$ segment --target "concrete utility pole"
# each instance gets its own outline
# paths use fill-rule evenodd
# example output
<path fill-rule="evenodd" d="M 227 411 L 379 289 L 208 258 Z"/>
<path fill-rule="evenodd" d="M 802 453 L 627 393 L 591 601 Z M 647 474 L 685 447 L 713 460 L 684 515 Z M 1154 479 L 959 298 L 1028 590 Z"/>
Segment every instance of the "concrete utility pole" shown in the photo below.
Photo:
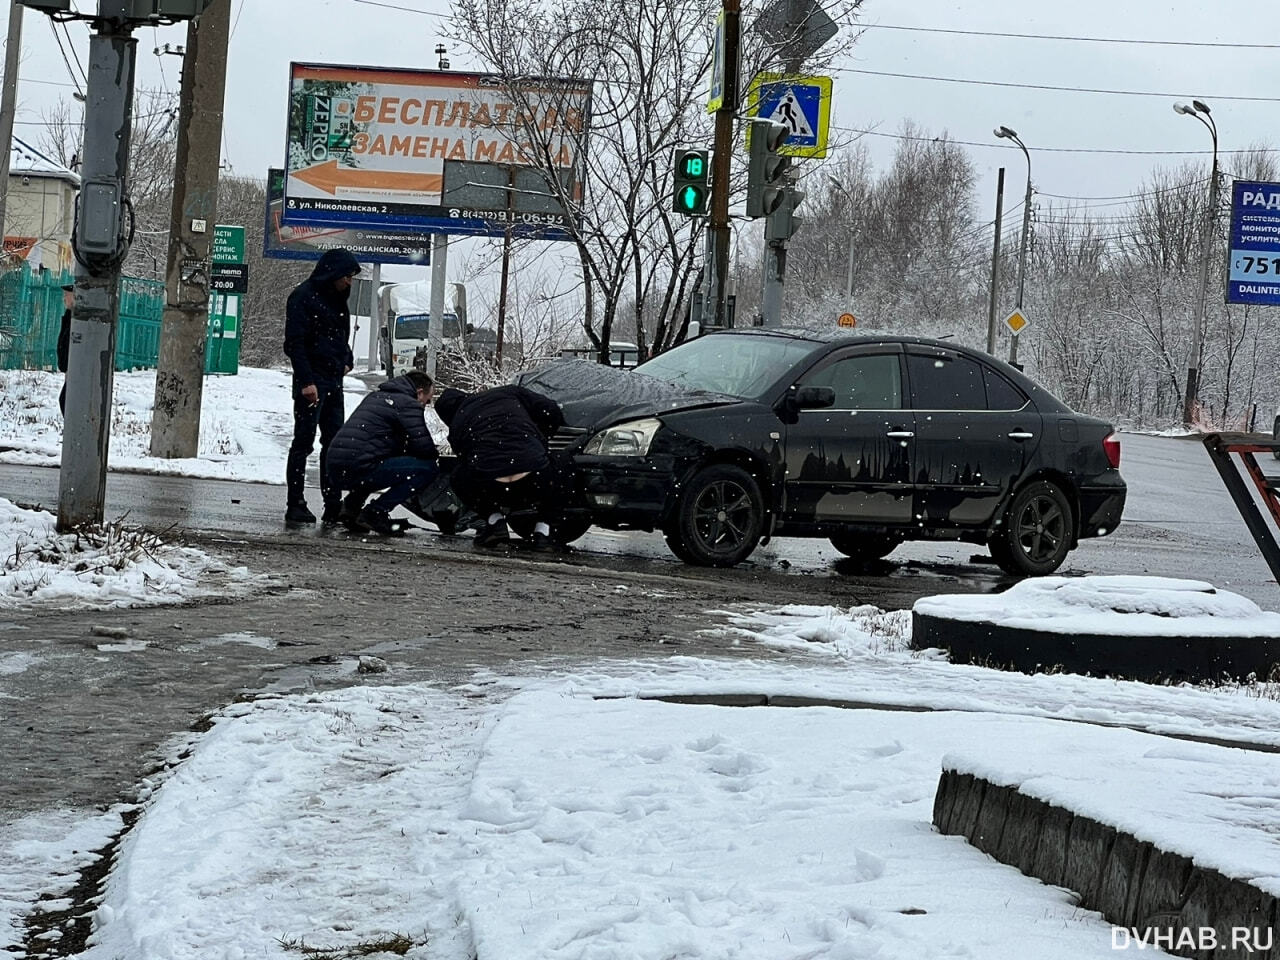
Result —
<path fill-rule="evenodd" d="M 3 142 L 3 148 L 0 152 L 0 238 L 4 236 L 13 130 L 16 108 L 16 97 L 19 71 L 24 7 L 14 0 L 10 0 L 8 31 L 5 51 L 3 85 L 0 95 L 0 136 Z"/>
<path fill-rule="evenodd" d="M 1001 243 L 1005 168 L 1001 167 L 998 172 L 998 180 L 994 227 L 994 240 L 989 301 L 987 340 L 986 353 L 995 357 L 997 330 L 997 303 L 1000 247 Z"/>
<path fill-rule="evenodd" d="M 739 99 L 740 22 L 741 0 L 724 0 L 724 56 L 723 101 L 715 113 L 713 151 L 711 170 L 711 206 L 706 248 L 707 256 L 705 303 L 702 320 L 715 327 L 726 327 L 726 283 L 729 267 L 730 233 L 729 200 L 734 121 Z"/>
<path fill-rule="evenodd" d="M 437 375 L 438 360 L 443 341 L 443 332 L 448 236 L 442 233 L 437 233 L 432 235 L 432 246 L 430 312 L 428 328 L 428 375 L 435 379 Z"/>
<path fill-rule="evenodd" d="M 99 17 L 90 41 L 80 193 L 77 202 L 77 224 L 72 244 L 76 253 L 75 296 L 71 329 L 57 529 L 63 533 L 82 525 L 99 524 L 103 521 L 121 268 L 128 251 L 130 229 L 126 222 L 128 162 L 131 134 L 136 51 L 128 0 L 99 0 Z"/>
<path fill-rule="evenodd" d="M 368 371 L 372 372 L 378 369 L 379 359 L 379 333 L 382 324 L 386 322 L 385 315 L 382 310 L 379 290 L 382 285 L 381 272 L 382 263 L 376 262 L 370 266 L 371 284 L 369 330 L 367 334 L 368 350 L 367 367 Z"/>
<path fill-rule="evenodd" d="M 193 458 L 198 452 L 209 306 L 209 267 L 213 230 L 216 218 L 231 0 L 215 0 L 201 16 L 189 22 L 181 88 L 179 120 L 166 273 L 166 301 L 161 332 L 151 430 L 150 455 L 163 458 Z"/>

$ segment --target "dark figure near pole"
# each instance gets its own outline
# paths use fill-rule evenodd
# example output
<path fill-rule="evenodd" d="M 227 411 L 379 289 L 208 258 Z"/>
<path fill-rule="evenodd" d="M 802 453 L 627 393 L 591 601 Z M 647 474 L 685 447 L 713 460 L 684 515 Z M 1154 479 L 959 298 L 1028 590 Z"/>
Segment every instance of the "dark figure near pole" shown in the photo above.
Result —
<path fill-rule="evenodd" d="M 378 390 L 365 397 L 331 442 L 328 454 L 329 489 L 349 491 L 337 519 L 354 532 L 374 531 L 384 535 L 403 535 L 408 524 L 391 518 L 389 512 L 431 484 L 439 472 L 436 447 L 424 421 L 425 406 L 432 401 L 433 380 L 422 371 L 413 370 L 380 384 Z M 386 492 L 365 507 L 366 499 L 379 489 Z"/>
<path fill-rule="evenodd" d="M 348 300 L 352 280 L 361 270 L 360 264 L 348 250 L 340 248 L 324 252 L 309 278 L 292 291 L 288 299 L 284 343 L 284 351 L 292 363 L 294 434 L 286 466 L 287 506 L 285 521 L 289 525 L 312 524 L 316 520 L 305 500 L 305 476 L 307 460 L 313 450 L 317 429 L 320 435 L 320 475 L 325 521 L 336 522 L 341 514 L 341 492 L 327 487 L 327 451 L 345 418 L 341 379 L 353 369 L 354 361 L 350 347 L 350 315 Z"/>
<path fill-rule="evenodd" d="M 450 427 L 449 442 L 459 461 L 450 478 L 457 498 L 486 521 L 474 538 L 478 548 L 502 549 L 510 542 L 506 514 L 519 510 L 532 510 L 535 518 L 531 544 L 536 551 L 556 551 L 551 525 L 559 510 L 562 492 L 548 449 L 548 441 L 565 421 L 557 403 L 521 386 L 507 385 L 468 395 L 453 389 L 444 390 L 435 406 L 439 417 Z"/>
<path fill-rule="evenodd" d="M 59 333 L 56 346 L 57 369 L 65 375 L 67 371 L 69 360 L 70 334 L 71 321 L 74 302 L 74 284 L 69 283 L 62 286 L 64 311 L 61 317 Z M 59 396 L 59 406 L 61 412 L 65 418 L 66 390 L 66 381 L 65 377 Z"/>

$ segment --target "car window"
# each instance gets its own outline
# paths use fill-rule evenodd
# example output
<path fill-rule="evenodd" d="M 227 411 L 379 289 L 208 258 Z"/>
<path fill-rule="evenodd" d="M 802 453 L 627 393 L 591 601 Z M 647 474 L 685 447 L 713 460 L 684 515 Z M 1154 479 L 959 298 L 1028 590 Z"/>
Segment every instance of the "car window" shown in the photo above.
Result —
<path fill-rule="evenodd" d="M 942 354 L 930 355 L 908 354 L 907 360 L 911 389 L 912 408 L 923 410 L 987 410 L 987 401 L 982 368 L 979 364 L 965 357 Z"/>
<path fill-rule="evenodd" d="M 989 368 L 984 367 L 983 371 L 986 385 L 987 403 L 987 408 L 991 410 L 1017 410 L 1022 408 L 1028 400 L 1021 391 L 1002 376 Z"/>
<path fill-rule="evenodd" d="M 901 375 L 898 354 L 883 354 L 847 356 L 828 363 L 804 377 L 801 386 L 824 386 L 832 388 L 836 395 L 832 409 L 855 410 L 871 410 L 900 409 L 902 405 Z"/>

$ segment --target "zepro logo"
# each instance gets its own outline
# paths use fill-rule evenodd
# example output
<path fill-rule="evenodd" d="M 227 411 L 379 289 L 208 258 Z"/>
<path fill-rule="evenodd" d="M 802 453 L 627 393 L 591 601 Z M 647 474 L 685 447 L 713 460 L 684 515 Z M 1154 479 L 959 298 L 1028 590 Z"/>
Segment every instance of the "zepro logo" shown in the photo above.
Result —
<path fill-rule="evenodd" d="M 355 104 L 349 99 L 332 97 L 325 95 L 308 95 L 306 113 L 306 149 L 308 157 L 314 162 L 325 162 L 333 153 L 344 153 L 350 150 L 352 140 L 352 123 Z"/>

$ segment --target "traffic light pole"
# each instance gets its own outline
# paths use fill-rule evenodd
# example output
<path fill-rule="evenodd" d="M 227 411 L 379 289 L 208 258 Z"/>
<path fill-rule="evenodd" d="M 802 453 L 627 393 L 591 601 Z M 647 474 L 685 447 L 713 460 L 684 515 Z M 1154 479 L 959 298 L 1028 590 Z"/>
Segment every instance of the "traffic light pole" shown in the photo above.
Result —
<path fill-rule="evenodd" d="M 726 288 L 729 266 L 730 238 L 729 199 L 730 187 L 730 166 L 733 144 L 733 129 L 739 94 L 739 50 L 740 0 L 724 0 L 723 7 L 725 23 L 724 50 L 724 96 L 720 107 L 716 110 L 713 147 L 710 223 L 707 238 L 707 281 L 705 285 L 703 318 L 710 321 L 710 326 L 723 327 L 727 325 Z"/>
<path fill-rule="evenodd" d="M 80 194 L 77 199 L 74 244 L 76 253 L 75 294 L 70 341 L 57 529 L 63 533 L 83 525 L 99 524 L 103 521 L 121 271 L 128 243 L 124 227 L 136 52 L 128 0 L 100 0 L 96 30 L 90 41 Z"/>

